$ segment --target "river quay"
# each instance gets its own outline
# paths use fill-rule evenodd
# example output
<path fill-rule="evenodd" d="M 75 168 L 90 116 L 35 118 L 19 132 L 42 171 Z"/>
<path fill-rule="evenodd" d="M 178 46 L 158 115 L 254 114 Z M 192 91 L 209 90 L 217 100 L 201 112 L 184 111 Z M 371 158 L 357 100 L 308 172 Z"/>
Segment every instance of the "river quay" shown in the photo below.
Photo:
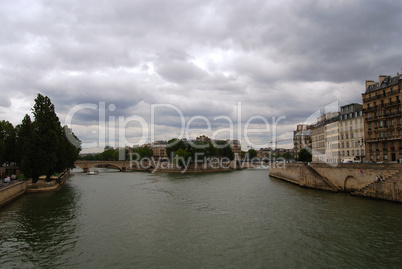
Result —
<path fill-rule="evenodd" d="M 32 179 L 24 180 L 13 180 L 8 183 L 2 183 L 0 186 L 0 208 L 10 203 L 25 194 L 31 193 L 52 192 L 60 190 L 70 175 L 70 170 L 68 170 L 58 176 L 53 178 L 49 183 L 43 177 L 36 182 L 37 183 L 32 183 Z"/>
<path fill-rule="evenodd" d="M 301 163 L 295 164 L 286 164 L 278 166 L 271 166 L 269 170 L 269 175 L 295 184 L 304 187 L 329 191 L 350 193 L 353 195 L 373 198 L 387 200 L 402 203 L 402 164 L 360 164 L 356 163 L 350 164 L 341 164 L 333 165 L 318 163 L 312 163 L 309 165 Z M 382 180 L 377 179 L 382 177 Z"/>

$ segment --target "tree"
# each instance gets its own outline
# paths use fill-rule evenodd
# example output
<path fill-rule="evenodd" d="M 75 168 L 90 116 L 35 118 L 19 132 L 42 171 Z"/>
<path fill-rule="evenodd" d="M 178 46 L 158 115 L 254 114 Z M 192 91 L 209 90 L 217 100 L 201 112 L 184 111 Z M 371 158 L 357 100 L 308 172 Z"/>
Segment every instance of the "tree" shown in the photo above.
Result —
<path fill-rule="evenodd" d="M 170 140 L 169 140 L 167 145 L 166 147 L 166 151 L 168 158 L 170 157 L 172 153 L 174 154 L 177 150 L 181 149 L 186 150 L 186 148 L 187 148 L 185 144 L 182 140 L 175 138 Z"/>
<path fill-rule="evenodd" d="M 186 166 L 186 162 L 187 164 L 189 158 L 191 158 L 191 153 L 186 151 L 186 150 L 179 148 L 174 154 L 178 164 L 181 168 L 184 168 Z"/>
<path fill-rule="evenodd" d="M 33 182 L 37 182 L 40 175 L 46 175 L 47 180 L 50 180 L 50 176 L 56 172 L 61 172 L 68 168 L 72 168 L 77 157 L 81 149 L 81 143 L 71 130 L 66 127 L 62 128 L 58 117 L 56 114 L 54 106 L 48 97 L 38 94 L 32 111 L 34 116 L 33 123 L 28 115 L 25 116 L 21 125 L 17 127 L 18 132 L 17 139 L 18 142 L 17 159 L 20 164 L 20 169 L 26 177 L 31 177 Z"/>
<path fill-rule="evenodd" d="M 312 155 L 309 151 L 305 149 L 301 149 L 298 154 L 299 158 L 298 156 L 298 161 L 305 162 L 311 162 L 312 160 Z"/>
<path fill-rule="evenodd" d="M 250 159 L 251 160 L 256 157 L 257 157 L 257 153 L 258 154 L 256 150 L 254 149 L 249 149 L 248 151 L 248 155 Z"/>
<path fill-rule="evenodd" d="M 148 158 L 152 158 L 153 156 L 153 150 L 151 148 L 147 147 L 140 147 L 142 148 L 135 149 L 134 152 L 138 154 L 140 159 Z"/>
<path fill-rule="evenodd" d="M 209 147 L 210 147 L 208 142 L 197 142 L 193 143 L 190 143 L 188 147 L 188 151 L 190 152 L 190 156 L 193 161 L 202 159 L 203 157 L 207 157 L 209 153 Z"/>
<path fill-rule="evenodd" d="M 67 125 L 63 127 L 62 141 L 61 146 L 62 144 L 62 151 L 58 165 L 58 171 L 61 171 L 67 168 L 73 168 L 75 160 L 77 159 L 81 150 L 81 142 Z"/>
<path fill-rule="evenodd" d="M 227 158 L 230 160 L 233 160 L 234 158 L 234 154 L 232 149 L 230 145 L 227 141 L 220 140 L 216 140 L 218 141 L 215 141 L 216 145 L 216 150 L 218 157 Z"/>
<path fill-rule="evenodd" d="M 19 168 L 23 173 L 26 178 L 32 178 L 32 182 L 37 182 L 42 172 L 40 165 L 41 153 L 36 149 L 40 146 L 39 143 L 39 138 L 38 134 L 34 130 L 33 124 L 29 115 L 25 115 L 24 119 L 23 119 L 21 124 L 17 128 L 17 161 Z"/>
<path fill-rule="evenodd" d="M 293 157 L 291 153 L 287 152 L 285 152 L 282 156 L 285 160 L 289 160 L 293 158 L 291 157 Z"/>
<path fill-rule="evenodd" d="M 24 156 L 24 152 L 28 145 L 28 142 L 32 133 L 33 125 L 32 127 L 32 122 L 30 116 L 26 114 L 22 121 L 22 123 L 16 126 L 16 160 L 17 164 L 20 168 L 21 169 L 20 165 Z"/>
<path fill-rule="evenodd" d="M 15 128 L 10 122 L 3 120 L 1 121 L 0 122 L 0 165 L 4 163 L 5 162 L 15 162 L 16 160 L 16 143 L 15 138 L 16 140 Z"/>
<path fill-rule="evenodd" d="M 40 154 L 39 166 L 43 169 L 41 174 L 46 175 L 47 180 L 50 180 L 50 176 L 55 172 L 59 165 L 60 157 L 63 148 L 60 140 L 62 139 L 62 129 L 58 118 L 55 112 L 54 106 L 48 97 L 38 94 L 32 111 L 34 116 L 33 128 L 38 138 L 38 145 L 37 150 Z"/>

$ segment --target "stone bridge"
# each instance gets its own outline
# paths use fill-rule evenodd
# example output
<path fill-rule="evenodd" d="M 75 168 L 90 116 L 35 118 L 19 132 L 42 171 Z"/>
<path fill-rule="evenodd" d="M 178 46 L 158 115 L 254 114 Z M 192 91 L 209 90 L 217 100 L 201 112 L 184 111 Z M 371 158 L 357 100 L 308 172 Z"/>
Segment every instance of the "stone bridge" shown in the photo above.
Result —
<path fill-rule="evenodd" d="M 130 161 L 76 161 L 75 164 L 76 167 L 80 167 L 85 173 L 89 171 L 91 168 L 103 166 L 111 166 L 116 168 L 123 172 L 130 168 Z"/>

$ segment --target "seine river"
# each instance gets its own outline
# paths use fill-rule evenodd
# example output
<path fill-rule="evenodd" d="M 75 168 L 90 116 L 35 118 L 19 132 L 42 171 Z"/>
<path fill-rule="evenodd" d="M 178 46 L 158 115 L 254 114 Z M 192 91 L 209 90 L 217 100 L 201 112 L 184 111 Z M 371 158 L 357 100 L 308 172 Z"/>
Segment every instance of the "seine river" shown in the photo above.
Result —
<path fill-rule="evenodd" d="M 222 173 L 204 174 L 177 174 L 130 172 L 123 173 L 112 170 L 100 169 L 100 173 L 95 176 L 74 172 L 59 192 L 26 195 L 0 210 L 0 268 L 321 268 L 402 268 L 402 205 L 396 203 L 353 197 L 343 194 L 306 189 L 269 177 L 267 170 L 246 170 Z"/>

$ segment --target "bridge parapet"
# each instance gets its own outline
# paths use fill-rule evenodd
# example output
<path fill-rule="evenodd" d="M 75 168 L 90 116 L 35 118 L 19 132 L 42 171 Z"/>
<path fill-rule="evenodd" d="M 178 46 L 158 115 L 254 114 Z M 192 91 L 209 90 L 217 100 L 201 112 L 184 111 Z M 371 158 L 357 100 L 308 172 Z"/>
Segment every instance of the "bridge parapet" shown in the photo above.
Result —
<path fill-rule="evenodd" d="M 128 161 L 76 161 L 75 164 L 76 167 L 79 167 L 84 170 L 82 171 L 85 173 L 89 171 L 92 168 L 100 166 L 112 166 L 118 168 L 119 170 L 124 172 L 125 171 L 130 167 L 130 162 Z"/>

